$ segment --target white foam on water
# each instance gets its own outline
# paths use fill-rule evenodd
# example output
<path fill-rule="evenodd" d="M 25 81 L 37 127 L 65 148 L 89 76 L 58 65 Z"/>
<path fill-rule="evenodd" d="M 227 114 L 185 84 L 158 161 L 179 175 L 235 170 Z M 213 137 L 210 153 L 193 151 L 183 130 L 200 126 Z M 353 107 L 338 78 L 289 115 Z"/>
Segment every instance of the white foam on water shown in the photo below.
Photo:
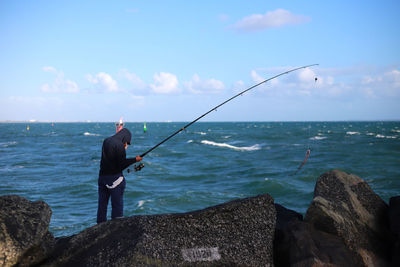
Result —
<path fill-rule="evenodd" d="M 145 202 L 144 200 L 140 200 L 138 203 L 138 206 L 139 208 L 143 206 Z"/>
<path fill-rule="evenodd" d="M 142 208 L 145 203 L 148 202 L 152 202 L 152 200 L 142 200 L 138 201 L 138 208 Z"/>
<path fill-rule="evenodd" d="M 349 131 L 345 133 L 348 135 L 360 135 L 360 133 L 358 132 Z"/>
<path fill-rule="evenodd" d="M 211 141 L 206 140 L 202 140 L 201 143 L 203 144 L 215 146 L 220 147 L 224 147 L 236 150 L 247 151 L 253 151 L 260 150 L 261 148 L 259 144 L 256 144 L 252 146 L 248 147 L 239 147 L 227 144 L 228 143 L 218 143 Z"/>
<path fill-rule="evenodd" d="M 98 134 L 92 133 L 87 132 L 83 133 L 83 135 L 88 136 L 100 136 L 100 134 Z"/>
<path fill-rule="evenodd" d="M 324 136 L 314 136 L 316 137 L 311 137 L 310 140 L 322 140 L 328 138 Z"/>
<path fill-rule="evenodd" d="M 16 141 L 12 141 L 8 142 L 0 142 L 0 147 L 5 147 L 3 148 L 8 147 L 14 145 L 18 144 L 17 143 Z"/>
<path fill-rule="evenodd" d="M 207 135 L 207 133 L 203 132 L 194 132 L 197 134 L 203 135 Z"/>
<path fill-rule="evenodd" d="M 187 143 L 192 143 L 194 141 L 192 140 L 188 140 Z"/>

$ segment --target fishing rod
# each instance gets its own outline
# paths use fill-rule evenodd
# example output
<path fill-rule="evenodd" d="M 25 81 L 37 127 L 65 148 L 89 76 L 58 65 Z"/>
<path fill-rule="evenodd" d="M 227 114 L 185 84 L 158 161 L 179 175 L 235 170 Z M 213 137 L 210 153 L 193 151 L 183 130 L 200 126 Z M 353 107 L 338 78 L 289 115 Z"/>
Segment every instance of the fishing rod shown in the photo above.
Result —
<path fill-rule="evenodd" d="M 167 141 L 196 122 L 207 115 L 213 111 L 216 111 L 218 108 L 234 99 L 239 96 L 240 96 L 254 88 L 258 86 L 276 78 L 283 75 L 293 72 L 297 70 L 319 65 L 320 64 L 310 64 L 312 65 L 308 65 L 292 69 L 281 73 L 270 78 L 264 80 L 242 91 L 225 101 L 211 109 L 194 120 L 172 134 L 151 148 L 139 156 L 142 157 L 142 158 Z M 143 162 L 138 165 L 135 165 L 134 168 L 135 171 L 140 171 L 144 166 Z M 127 172 L 130 172 L 129 168 Z"/>

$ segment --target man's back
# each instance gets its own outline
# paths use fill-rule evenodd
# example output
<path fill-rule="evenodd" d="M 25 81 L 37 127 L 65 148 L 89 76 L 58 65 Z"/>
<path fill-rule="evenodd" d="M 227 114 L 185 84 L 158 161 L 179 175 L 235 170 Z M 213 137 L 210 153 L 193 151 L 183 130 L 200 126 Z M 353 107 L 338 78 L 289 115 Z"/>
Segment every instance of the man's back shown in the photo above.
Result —
<path fill-rule="evenodd" d="M 124 169 L 128 166 L 137 161 L 134 159 L 126 159 L 125 144 L 130 144 L 131 138 L 131 133 L 127 129 L 123 129 L 112 136 L 105 139 L 103 143 L 102 150 L 102 155 L 100 165 L 100 175 L 109 175 L 122 173 L 123 169 Z"/>

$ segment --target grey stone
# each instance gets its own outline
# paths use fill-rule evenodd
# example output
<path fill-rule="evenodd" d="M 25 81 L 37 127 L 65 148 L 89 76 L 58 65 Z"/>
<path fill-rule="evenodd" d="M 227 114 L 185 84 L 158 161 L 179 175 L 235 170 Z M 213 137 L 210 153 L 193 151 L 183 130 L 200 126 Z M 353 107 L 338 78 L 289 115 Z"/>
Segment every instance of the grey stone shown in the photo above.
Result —
<path fill-rule="evenodd" d="M 45 259 L 52 249 L 55 241 L 53 236 L 48 230 L 50 219 L 52 212 L 50 208 L 45 202 L 41 201 L 32 202 L 22 197 L 13 195 L 0 196 L 0 266 L 29 266 L 37 263 Z"/>
<path fill-rule="evenodd" d="M 344 241 L 345 245 L 359 256 L 362 260 L 362 265 L 369 266 L 386 266 L 390 260 L 390 235 L 388 229 L 388 222 L 387 217 L 388 205 L 377 195 L 372 190 L 366 182 L 357 176 L 337 170 L 335 170 L 321 175 L 317 181 L 314 192 L 314 198 L 306 213 L 305 220 L 314 226 L 318 230 L 338 236 Z"/>
<path fill-rule="evenodd" d="M 295 211 L 288 209 L 283 206 L 279 204 L 275 203 L 276 213 L 276 228 L 277 230 L 284 229 L 289 222 L 294 221 L 303 221 L 303 215 Z"/>
<path fill-rule="evenodd" d="M 274 243 L 274 263 L 276 267 L 291 266 L 355 266 L 359 265 L 359 258 L 350 250 L 346 247 L 344 243 L 339 237 L 317 230 L 311 225 L 303 221 L 303 216 L 295 211 L 286 208 L 278 204 L 275 205 L 277 212 L 277 219 Z"/>
<path fill-rule="evenodd" d="M 400 266 L 400 196 L 396 196 L 389 199 L 389 216 L 390 228 L 392 235 L 393 240 L 392 255 L 392 266 Z"/>
<path fill-rule="evenodd" d="M 47 261 L 43 262 L 43 266 L 273 266 L 273 243 L 276 213 L 272 197 L 266 194 L 253 197 L 236 200 L 201 210 L 192 212 L 177 214 L 134 216 L 110 221 L 96 225 L 70 237 L 58 239 L 53 255 Z"/>
<path fill-rule="evenodd" d="M 274 243 L 274 251 L 275 267 L 289 266 L 360 266 L 360 260 L 354 252 L 347 248 L 341 238 L 315 229 L 311 224 L 301 221 L 292 220 L 281 230 L 279 235 Z"/>

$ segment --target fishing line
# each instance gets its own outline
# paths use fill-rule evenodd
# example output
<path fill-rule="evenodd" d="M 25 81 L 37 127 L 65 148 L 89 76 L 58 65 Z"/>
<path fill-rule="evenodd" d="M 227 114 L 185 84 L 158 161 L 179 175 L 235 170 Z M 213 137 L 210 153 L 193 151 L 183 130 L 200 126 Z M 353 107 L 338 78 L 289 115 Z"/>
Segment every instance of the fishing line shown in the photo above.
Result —
<path fill-rule="evenodd" d="M 142 158 L 167 141 L 196 122 L 207 115 L 213 111 L 216 111 L 218 108 L 234 99 L 239 96 L 240 96 L 249 91 L 269 81 L 286 74 L 302 69 L 318 65 L 320 64 L 310 64 L 312 65 L 307 65 L 289 70 L 276 75 L 270 78 L 264 80 L 242 91 L 230 98 L 218 105 L 214 107 L 191 122 L 186 125 L 163 140 L 148 150 L 140 155 Z M 140 164 L 136 166 L 135 164 L 134 168 L 136 172 L 140 170 L 144 167 L 144 163 L 140 163 Z M 128 174 L 130 172 L 129 168 L 128 170 Z"/>
<path fill-rule="evenodd" d="M 313 137 L 309 137 L 311 136 L 310 133 L 311 125 L 312 124 L 308 125 L 308 144 L 306 153 L 305 158 L 303 161 L 297 169 L 294 175 L 296 175 L 305 164 L 310 156 L 311 152 L 310 141 L 311 140 L 309 139 L 314 140 L 316 139 Z M 316 76 L 314 80 L 315 81 L 314 86 L 318 80 L 318 79 Z"/>

